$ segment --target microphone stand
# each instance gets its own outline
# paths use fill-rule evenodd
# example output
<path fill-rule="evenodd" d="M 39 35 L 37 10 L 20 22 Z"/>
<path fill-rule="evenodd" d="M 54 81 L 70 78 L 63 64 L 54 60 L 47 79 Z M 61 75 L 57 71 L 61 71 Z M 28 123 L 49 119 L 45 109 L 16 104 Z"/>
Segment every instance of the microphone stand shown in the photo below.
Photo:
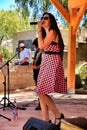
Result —
<path fill-rule="evenodd" d="M 4 74 L 4 83 L 3 81 L 4 87 L 4 96 L 1 101 L 4 100 L 4 104 L 3 111 L 5 106 L 6 108 L 6 76 Z M 0 117 L 2 117 L 10 121 L 11 121 L 11 119 L 1 114 L 0 113 Z"/>
<path fill-rule="evenodd" d="M 0 115 L 0 116 L 10 121 L 11 121 L 11 119 L 1 114 Z"/>
<path fill-rule="evenodd" d="M 16 106 L 10 101 L 9 97 L 10 91 L 10 87 L 9 86 L 10 82 L 9 69 L 9 62 L 21 52 L 19 50 L 18 53 L 17 53 L 10 59 L 2 66 L 0 68 L 1 69 L 5 66 L 7 66 L 7 70 L 8 78 L 8 99 L 6 96 L 6 77 L 5 75 L 4 78 L 5 81 L 3 82 L 4 86 L 4 96 L 0 102 L 2 102 L 4 99 L 4 106 L 2 107 L 4 111 L 5 109 L 5 107 L 11 107 L 11 109 Z M 7 106 L 6 104 L 6 99 L 8 102 Z"/>

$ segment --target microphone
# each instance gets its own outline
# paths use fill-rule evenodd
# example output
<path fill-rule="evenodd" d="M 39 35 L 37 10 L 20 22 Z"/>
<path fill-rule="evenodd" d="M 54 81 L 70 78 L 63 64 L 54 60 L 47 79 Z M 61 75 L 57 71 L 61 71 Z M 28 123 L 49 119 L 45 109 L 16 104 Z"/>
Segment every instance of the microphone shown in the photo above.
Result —
<path fill-rule="evenodd" d="M 18 52 L 18 55 L 21 51 L 20 49 Z"/>
<path fill-rule="evenodd" d="M 18 55 L 21 51 L 20 48 L 16 48 L 16 52 L 19 52 L 17 53 Z"/>
<path fill-rule="evenodd" d="M 38 22 L 30 22 L 30 25 L 34 25 L 38 24 Z"/>

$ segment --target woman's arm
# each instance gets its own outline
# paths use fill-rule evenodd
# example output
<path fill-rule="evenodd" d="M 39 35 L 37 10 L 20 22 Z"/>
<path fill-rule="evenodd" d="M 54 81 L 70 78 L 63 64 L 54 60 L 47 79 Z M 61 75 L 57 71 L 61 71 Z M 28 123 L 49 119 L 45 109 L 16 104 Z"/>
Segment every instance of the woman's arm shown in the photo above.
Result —
<path fill-rule="evenodd" d="M 43 40 L 42 37 L 42 32 L 39 32 L 38 36 L 38 40 L 39 48 L 42 49 L 43 49 L 49 45 L 54 39 L 54 32 L 55 31 L 51 30 L 46 34 L 46 36 Z"/>
<path fill-rule="evenodd" d="M 40 65 L 37 66 L 32 64 L 31 62 L 30 67 L 34 69 L 39 69 L 40 67 Z"/>
<path fill-rule="evenodd" d="M 40 49 L 44 49 L 46 47 L 54 40 L 55 40 L 55 31 L 53 30 L 48 31 L 50 30 L 46 30 L 46 36 L 43 40 L 42 33 L 42 29 L 41 31 L 42 27 L 41 24 L 42 26 L 42 22 L 40 20 L 38 23 L 38 41 L 39 47 Z"/>

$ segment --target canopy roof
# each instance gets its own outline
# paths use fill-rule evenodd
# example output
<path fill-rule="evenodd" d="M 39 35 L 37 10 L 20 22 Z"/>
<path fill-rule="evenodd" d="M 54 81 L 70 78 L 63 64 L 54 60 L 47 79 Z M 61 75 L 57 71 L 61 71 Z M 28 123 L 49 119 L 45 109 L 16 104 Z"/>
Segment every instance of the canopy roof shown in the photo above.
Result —
<path fill-rule="evenodd" d="M 83 15 L 84 15 L 84 13 L 87 7 L 87 0 L 68 0 L 68 6 L 69 12 L 66 10 L 60 2 L 59 0 L 50 0 L 53 5 L 54 5 L 64 18 L 67 22 L 69 24 L 69 28 L 68 43 L 68 73 L 67 78 L 68 76 L 67 81 L 67 87 L 70 93 L 75 93 L 75 72 L 76 56 L 76 34 L 78 27 Z"/>

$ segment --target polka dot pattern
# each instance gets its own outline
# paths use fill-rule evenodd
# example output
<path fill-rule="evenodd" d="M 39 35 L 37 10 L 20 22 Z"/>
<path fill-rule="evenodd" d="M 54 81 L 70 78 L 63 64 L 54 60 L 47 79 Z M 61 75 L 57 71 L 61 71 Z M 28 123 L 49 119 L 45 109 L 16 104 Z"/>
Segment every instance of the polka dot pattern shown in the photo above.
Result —
<path fill-rule="evenodd" d="M 67 92 L 66 83 L 64 77 L 64 72 L 62 62 L 60 56 L 61 55 L 55 54 L 47 54 L 43 53 L 42 58 L 42 60 L 40 69 L 38 77 L 37 85 L 36 89 L 37 93 L 42 94 L 47 94 L 55 92 L 61 93 L 65 93 Z M 58 45 L 56 45 L 57 47 L 50 45 L 51 52 L 52 51 L 54 51 L 54 47 L 57 48 L 57 52 L 58 50 Z"/>

